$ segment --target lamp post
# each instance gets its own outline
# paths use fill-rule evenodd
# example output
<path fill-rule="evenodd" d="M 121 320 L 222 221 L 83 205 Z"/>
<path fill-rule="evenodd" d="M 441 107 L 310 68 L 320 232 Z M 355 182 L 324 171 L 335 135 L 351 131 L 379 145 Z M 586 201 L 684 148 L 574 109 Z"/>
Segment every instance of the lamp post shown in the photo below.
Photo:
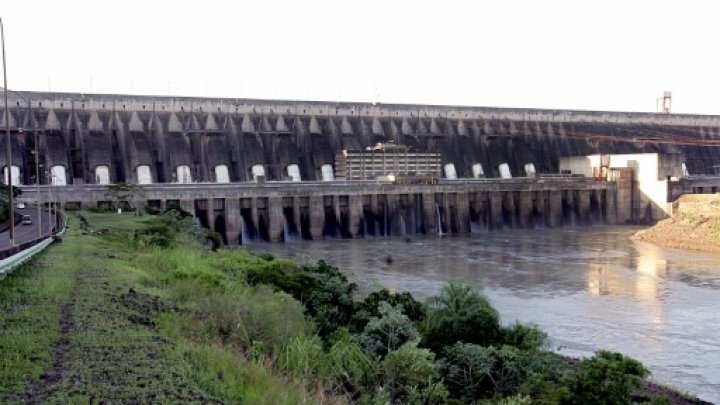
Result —
<path fill-rule="evenodd" d="M 9 120 L 9 109 L 8 105 L 6 64 L 4 40 L 4 28 L 1 17 L 0 20 L 0 40 L 2 44 L 3 73 L 4 83 L 5 125 L 6 123 L 6 160 L 7 182 L 7 189 L 9 213 L 9 240 L 10 246 L 14 246 L 14 207 L 12 187 L 12 177 L 11 142 Z"/>

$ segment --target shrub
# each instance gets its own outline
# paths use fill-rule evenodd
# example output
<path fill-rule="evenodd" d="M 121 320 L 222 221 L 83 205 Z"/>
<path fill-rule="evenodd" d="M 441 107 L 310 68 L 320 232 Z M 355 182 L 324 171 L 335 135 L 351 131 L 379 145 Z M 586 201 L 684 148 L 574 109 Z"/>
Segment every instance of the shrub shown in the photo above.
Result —
<path fill-rule="evenodd" d="M 580 364 L 578 372 L 570 376 L 566 381 L 571 395 L 562 403 L 571 404 L 628 404 L 632 403 L 631 393 L 640 387 L 642 379 L 649 375 L 648 370 L 638 361 L 620 354 L 606 351 L 598 351 L 593 358 L 583 360 Z"/>
<path fill-rule="evenodd" d="M 443 348 L 459 342 L 473 343 L 486 346 L 500 342 L 501 332 L 498 313 L 476 287 L 467 284 L 451 282 L 444 286 L 440 296 L 433 298 L 430 302 L 430 311 L 428 316 L 426 333 L 421 344 L 437 353 L 442 353 Z"/>
<path fill-rule="evenodd" d="M 443 362 L 441 362 L 445 381 L 453 397 L 462 397 L 474 400 L 485 397 L 489 393 L 494 392 L 494 384 L 492 378 L 492 373 L 495 363 L 494 349 L 468 343 L 458 343 L 445 349 Z"/>
<path fill-rule="evenodd" d="M 511 326 L 507 327 L 502 330 L 504 344 L 516 347 L 521 350 L 538 350 L 547 346 L 548 342 L 546 333 L 534 325 L 524 325 L 517 322 Z"/>
<path fill-rule="evenodd" d="M 413 322 L 417 324 L 425 320 L 426 314 L 426 306 L 422 303 L 414 299 L 409 292 L 393 293 L 386 289 L 382 289 L 371 293 L 358 305 L 351 325 L 354 330 L 361 331 L 365 326 L 371 317 L 376 317 L 380 316 L 379 308 L 381 303 L 386 302 L 392 306 L 396 306 L 400 305 L 404 314 Z"/>
<path fill-rule="evenodd" d="M 403 314 L 402 310 L 400 305 L 393 307 L 389 304 L 384 302 L 379 305 L 380 316 L 371 318 L 360 337 L 360 340 L 363 346 L 368 352 L 377 357 L 383 357 L 407 342 L 418 338 L 418 333 L 409 318 Z"/>
<path fill-rule="evenodd" d="M 430 350 L 418 348 L 416 343 L 408 342 L 395 351 L 390 352 L 383 362 L 385 381 L 385 386 L 392 399 L 398 403 L 442 403 L 447 397 L 447 391 L 443 385 L 437 381 L 439 374 L 439 366 L 434 360 L 435 356 Z"/>
<path fill-rule="evenodd" d="M 260 266 L 247 269 L 247 281 L 253 285 L 261 283 L 271 285 L 293 296 L 302 303 L 318 326 L 318 334 L 324 338 L 337 329 L 349 324 L 355 309 L 353 294 L 357 287 L 356 284 L 348 282 L 347 277 L 335 267 L 329 265 L 323 261 L 319 261 L 314 265 L 304 265 L 299 268 L 293 265 L 267 266 Z"/>
<path fill-rule="evenodd" d="M 327 376 L 331 379 L 330 383 L 336 393 L 347 395 L 352 398 L 356 397 L 363 391 L 367 391 L 376 385 L 379 372 L 378 363 L 365 352 L 357 341 L 345 328 L 341 328 L 330 337 L 332 343 L 327 351 L 326 362 Z"/>

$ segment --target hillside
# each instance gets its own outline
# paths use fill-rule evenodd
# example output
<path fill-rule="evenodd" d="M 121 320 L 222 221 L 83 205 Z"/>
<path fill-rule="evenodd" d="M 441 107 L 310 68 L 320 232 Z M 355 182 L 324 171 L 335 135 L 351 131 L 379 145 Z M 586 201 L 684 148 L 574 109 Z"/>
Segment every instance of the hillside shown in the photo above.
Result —
<path fill-rule="evenodd" d="M 696 195 L 686 195 L 679 198 L 673 205 L 673 216 L 658 223 L 649 229 L 640 231 L 632 238 L 667 247 L 715 253 L 720 253 L 720 194 L 698 194 Z"/>
<path fill-rule="evenodd" d="M 121 403 L 366 404 L 389 403 L 460 404 L 597 403 L 599 397 L 610 403 L 642 402 L 684 404 L 705 403 L 648 381 L 649 371 L 636 361 L 619 353 L 599 351 L 591 358 L 567 359 L 551 351 L 545 332 L 530 324 L 501 324 L 499 314 L 478 288 L 467 284 L 447 284 L 429 305 L 417 301 L 408 293 L 393 293 L 383 288 L 364 297 L 355 296 L 356 286 L 339 270 L 321 261 L 301 264 L 263 254 L 251 254 L 242 249 L 211 250 L 207 232 L 195 226 L 193 219 L 175 211 L 158 216 L 136 216 L 81 212 L 71 217 L 71 228 L 64 239 L 0 282 L 0 403 Z"/>

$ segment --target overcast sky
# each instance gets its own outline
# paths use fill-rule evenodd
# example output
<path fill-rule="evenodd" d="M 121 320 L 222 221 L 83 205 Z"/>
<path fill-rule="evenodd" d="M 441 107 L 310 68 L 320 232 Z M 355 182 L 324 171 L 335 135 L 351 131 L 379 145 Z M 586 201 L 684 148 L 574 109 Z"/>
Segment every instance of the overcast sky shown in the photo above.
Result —
<path fill-rule="evenodd" d="M 253 98 L 268 98 L 353 101 L 605 110 L 656 111 L 656 100 L 665 89 L 673 92 L 673 112 L 720 114 L 720 4 L 715 1 L 606 0 L 602 1 L 479 1 L 372 1 L 133 1 L 72 1 L 2 0 L 0 12 L 5 28 L 9 89 L 25 90 Z"/>

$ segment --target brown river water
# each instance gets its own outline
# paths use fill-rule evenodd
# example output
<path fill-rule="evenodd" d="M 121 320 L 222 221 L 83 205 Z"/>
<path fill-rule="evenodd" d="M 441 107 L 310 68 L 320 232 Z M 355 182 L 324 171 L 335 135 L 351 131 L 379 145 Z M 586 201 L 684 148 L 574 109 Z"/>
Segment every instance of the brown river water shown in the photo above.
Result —
<path fill-rule="evenodd" d="M 485 293 L 500 313 L 503 323 L 519 321 L 538 325 L 549 334 L 554 350 L 570 356 L 589 356 L 598 349 L 618 351 L 642 361 L 652 372 L 653 380 L 696 395 L 704 400 L 720 403 L 720 256 L 662 248 L 629 238 L 640 228 L 596 226 L 585 228 L 544 229 L 527 231 L 517 230 L 454 236 L 369 238 L 356 240 L 292 241 L 283 244 L 253 243 L 246 246 L 250 251 L 267 251 L 279 256 L 305 260 L 322 259 L 344 270 L 366 291 L 383 286 L 395 291 L 409 291 L 419 299 L 437 295 L 445 280 L 463 280 L 481 284 Z"/>

